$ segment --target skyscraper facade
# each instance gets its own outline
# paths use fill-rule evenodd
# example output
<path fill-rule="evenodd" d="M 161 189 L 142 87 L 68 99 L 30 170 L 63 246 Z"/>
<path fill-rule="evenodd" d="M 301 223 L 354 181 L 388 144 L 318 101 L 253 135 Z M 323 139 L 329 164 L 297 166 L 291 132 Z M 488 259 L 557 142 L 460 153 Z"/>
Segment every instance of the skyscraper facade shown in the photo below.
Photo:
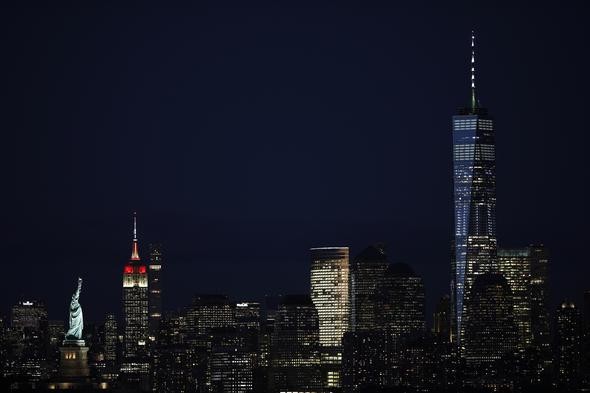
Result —
<path fill-rule="evenodd" d="M 137 234 L 136 218 L 134 215 L 134 221 L 132 251 L 131 258 L 124 267 L 123 276 L 123 303 L 124 325 L 124 357 L 129 358 L 135 357 L 145 353 L 148 336 L 148 275 L 146 265 L 141 262 L 139 255 L 139 250 Z"/>
<path fill-rule="evenodd" d="M 378 297 L 377 306 L 379 313 L 377 320 L 382 329 L 395 338 L 423 334 L 425 327 L 425 295 L 423 281 L 408 264 L 402 263 L 392 263 L 385 273 L 382 286 Z"/>
<path fill-rule="evenodd" d="M 271 366 L 271 375 L 269 379 L 269 392 L 322 392 L 322 378 L 320 368 L 320 333 L 318 313 L 309 296 L 305 295 L 288 295 L 283 297 L 278 307 L 277 316 L 275 327 L 272 337 Z"/>
<path fill-rule="evenodd" d="M 44 303 L 36 300 L 21 300 L 11 308 L 11 327 L 15 329 L 26 329 L 26 328 L 39 330 L 42 326 L 43 322 L 47 320 L 47 310 Z"/>
<path fill-rule="evenodd" d="M 453 136 L 454 217 L 455 223 L 454 253 L 452 264 L 452 279 L 451 283 L 454 319 L 454 338 L 462 348 L 463 319 L 468 310 L 465 305 L 469 303 L 471 288 L 477 275 L 490 271 L 495 262 L 497 250 L 496 227 L 496 185 L 495 142 L 493 121 L 485 108 L 481 108 L 476 97 L 475 78 L 474 36 L 472 37 L 471 80 L 471 106 L 462 109 L 452 118 Z"/>
<path fill-rule="evenodd" d="M 528 246 L 523 248 L 500 248 L 498 251 L 498 270 L 506 279 L 511 289 L 513 301 L 514 319 L 518 329 L 519 337 L 518 343 L 520 348 L 523 349 L 531 345 L 532 341 L 531 322 L 532 324 L 531 305 L 531 251 Z"/>
<path fill-rule="evenodd" d="M 311 297 L 319 317 L 319 327 L 322 368 L 324 372 L 325 384 L 326 388 L 337 388 L 341 386 L 342 338 L 344 334 L 349 328 L 349 247 L 321 247 L 311 249 Z"/>
<path fill-rule="evenodd" d="M 464 349 L 462 356 L 471 364 L 479 365 L 494 362 L 511 353 L 516 349 L 517 337 L 516 325 L 514 321 L 512 293 L 507 280 L 501 274 L 488 273 L 478 275 L 473 284 L 472 293 L 467 304 L 472 310 L 464 318 L 465 339 L 463 345 Z"/>
<path fill-rule="evenodd" d="M 145 391 L 150 389 L 150 369 L 148 347 L 149 334 L 148 329 L 148 279 L 147 266 L 140 261 L 137 233 L 136 217 L 134 215 L 133 241 L 131 258 L 124 267 L 123 276 L 123 312 L 124 324 L 123 357 L 120 370 L 123 383 L 133 389 Z"/>
<path fill-rule="evenodd" d="M 107 367 L 110 366 L 114 366 L 117 362 L 117 348 L 118 334 L 117 321 L 114 314 L 107 314 L 105 319 L 104 326 L 104 349 L 105 359 L 107 363 Z"/>
<path fill-rule="evenodd" d="M 368 246 L 358 255 L 354 259 L 351 264 L 350 279 L 351 323 L 351 330 L 356 331 L 374 330 L 379 328 L 376 318 L 378 311 L 375 307 L 375 301 L 388 266 L 387 258 L 383 245 Z"/>
<path fill-rule="evenodd" d="M 189 327 L 194 334 L 205 335 L 210 333 L 212 329 L 219 328 L 235 327 L 235 314 L 234 305 L 227 296 L 214 294 L 198 294 L 193 297 L 192 304 L 187 311 L 187 322 Z"/>
<path fill-rule="evenodd" d="M 547 249 L 542 245 L 530 245 L 531 278 L 530 283 L 531 309 L 531 327 L 532 345 L 541 353 L 544 363 L 548 368 L 550 361 L 550 342 L 549 301 L 549 254 Z"/>
<path fill-rule="evenodd" d="M 558 386 L 563 389 L 570 389 L 576 386 L 580 377 L 582 354 L 581 355 L 582 346 L 581 336 L 582 332 L 582 317 L 579 310 L 573 302 L 565 300 L 558 307 L 555 316 L 555 326 L 554 349 L 556 380 Z"/>
<path fill-rule="evenodd" d="M 150 259 L 148 267 L 149 291 L 148 302 L 149 306 L 148 327 L 150 341 L 155 341 L 159 331 L 162 314 L 162 285 L 161 280 L 162 258 L 162 244 L 150 244 Z"/>
<path fill-rule="evenodd" d="M 236 326 L 243 329 L 260 329 L 260 304 L 257 302 L 239 302 L 235 304 L 235 318 Z"/>

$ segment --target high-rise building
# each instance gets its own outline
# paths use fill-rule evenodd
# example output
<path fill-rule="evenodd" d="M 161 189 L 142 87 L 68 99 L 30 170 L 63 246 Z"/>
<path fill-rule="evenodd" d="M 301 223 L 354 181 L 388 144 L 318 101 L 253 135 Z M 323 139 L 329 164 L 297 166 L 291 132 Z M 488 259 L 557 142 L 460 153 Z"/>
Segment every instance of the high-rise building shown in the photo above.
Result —
<path fill-rule="evenodd" d="M 514 320 L 512 292 L 506 279 L 501 274 L 488 273 L 478 275 L 474 282 L 470 298 L 467 306 L 472 308 L 472 312 L 468 313 L 464 320 L 464 328 L 465 340 L 462 345 L 463 349 L 462 356 L 466 359 L 468 364 L 480 365 L 492 363 L 513 352 L 516 348 L 518 337 Z"/>
<path fill-rule="evenodd" d="M 124 327 L 123 358 L 121 364 L 121 371 L 122 381 L 135 389 L 144 390 L 149 389 L 149 381 L 148 336 L 148 279 L 147 266 L 140 261 L 137 233 L 136 217 L 134 214 L 133 240 L 131 258 L 124 267 L 123 274 L 123 309 Z"/>
<path fill-rule="evenodd" d="M 53 367 L 47 364 L 47 352 L 48 330 L 47 311 L 44 303 L 34 300 L 22 300 L 12 307 L 11 314 L 11 337 L 12 357 L 7 371 L 11 374 L 16 375 L 18 380 L 22 382 L 21 388 L 32 388 L 41 380 L 47 377 L 48 373 Z"/>
<path fill-rule="evenodd" d="M 319 317 L 319 326 L 322 369 L 324 373 L 324 381 L 327 389 L 341 387 L 342 337 L 349 327 L 349 247 L 322 247 L 311 249 L 311 297 Z"/>
<path fill-rule="evenodd" d="M 149 291 L 148 302 L 149 306 L 148 327 L 150 341 L 155 341 L 159 332 L 161 317 L 162 319 L 162 285 L 161 280 L 162 258 L 162 244 L 150 244 L 150 259 L 148 267 Z"/>
<path fill-rule="evenodd" d="M 528 246 L 523 248 L 500 248 L 498 251 L 498 270 L 506 279 L 512 291 L 514 319 L 518 329 L 519 337 L 518 343 L 521 350 L 531 345 L 532 341 L 532 336 L 531 325 L 532 321 L 531 308 L 531 250 Z"/>
<path fill-rule="evenodd" d="M 148 279 L 147 266 L 140 261 L 137 233 L 136 217 L 134 214 L 134 220 L 132 250 L 131 258 L 124 267 L 123 276 L 123 303 L 124 325 L 124 357 L 128 358 L 143 355 L 146 351 L 146 346 L 148 338 Z"/>
<path fill-rule="evenodd" d="M 207 371 L 206 362 L 201 361 L 201 353 L 197 351 L 193 344 L 189 330 L 186 315 L 182 312 L 166 313 L 161 322 L 161 333 L 156 343 L 153 359 L 154 367 L 154 380 L 153 387 L 154 391 L 170 393 L 183 392 L 209 392 L 210 382 L 207 378 Z"/>
<path fill-rule="evenodd" d="M 452 290 L 454 333 L 455 339 L 462 348 L 463 319 L 469 311 L 466 306 L 470 301 L 471 287 L 477 275 L 489 272 L 494 265 L 497 250 L 496 227 L 496 183 L 495 142 L 493 122 L 486 109 L 480 106 L 476 96 L 475 77 L 475 38 L 472 34 L 471 45 L 471 106 L 462 109 L 452 118 L 453 136 L 453 162 L 455 227 L 454 252 L 452 264 Z"/>
<path fill-rule="evenodd" d="M 43 302 L 35 300 L 21 300 L 12 307 L 11 318 L 11 327 L 15 329 L 23 329 L 27 328 L 34 329 L 40 329 L 45 321 L 47 321 L 47 310 Z"/>
<path fill-rule="evenodd" d="M 581 342 L 582 322 L 580 312 L 572 301 L 564 300 L 559 306 L 556 312 L 554 345 L 555 355 L 555 363 L 556 381 L 558 386 L 563 389 L 573 388 L 576 387 L 579 381 L 581 364 Z"/>
<path fill-rule="evenodd" d="M 277 318 L 275 322 L 271 348 L 271 374 L 269 380 L 269 391 L 274 393 L 283 392 L 301 392 L 309 393 L 322 391 L 322 378 L 320 368 L 320 336 L 318 312 L 308 295 L 287 295 L 282 298 L 277 313 Z"/>
<path fill-rule="evenodd" d="M 104 326 L 104 347 L 105 359 L 107 363 L 107 366 L 113 366 L 117 364 L 117 348 L 118 336 L 117 321 L 114 314 L 107 314 L 105 319 Z"/>
<path fill-rule="evenodd" d="M 451 303 L 449 295 L 443 295 L 440 299 L 436 306 L 435 311 L 433 317 L 433 332 L 435 336 L 445 341 L 450 341 L 451 327 Z"/>
<path fill-rule="evenodd" d="M 191 333 L 200 335 L 209 334 L 212 329 L 219 328 L 235 327 L 235 316 L 234 305 L 227 296 L 214 294 L 198 294 L 193 297 L 192 304 L 187 311 L 187 323 Z"/>
<path fill-rule="evenodd" d="M 375 301 L 377 297 L 384 274 L 388 266 L 387 258 L 383 245 L 376 245 L 367 247 L 353 259 L 350 271 L 350 291 L 351 313 L 351 330 L 357 331 L 380 329 L 375 318 L 379 311 L 375 307 Z"/>
<path fill-rule="evenodd" d="M 425 295 L 423 281 L 421 277 L 415 273 L 413 269 L 408 265 L 404 263 L 394 263 L 389 266 L 384 276 L 378 302 L 379 316 L 377 319 L 382 329 L 392 336 L 397 337 L 414 336 L 424 333 L 425 327 Z"/>
<path fill-rule="evenodd" d="M 235 306 L 235 318 L 236 326 L 241 328 L 260 330 L 260 303 L 254 302 L 238 302 Z"/>
<path fill-rule="evenodd" d="M 222 393 L 246 393 L 252 391 L 254 381 L 253 374 L 256 358 L 257 349 L 255 340 L 251 339 L 257 336 L 251 335 L 248 329 L 242 329 L 234 327 L 212 329 L 211 334 L 211 355 L 210 362 L 212 391 Z"/>
<path fill-rule="evenodd" d="M 531 328 L 532 344 L 541 355 L 546 368 L 548 367 L 551 360 L 550 345 L 551 347 L 549 313 L 549 278 L 548 274 L 549 266 L 549 257 L 547 249 L 542 245 L 529 245 L 530 252 L 531 274 L 530 286 L 531 308 Z"/>

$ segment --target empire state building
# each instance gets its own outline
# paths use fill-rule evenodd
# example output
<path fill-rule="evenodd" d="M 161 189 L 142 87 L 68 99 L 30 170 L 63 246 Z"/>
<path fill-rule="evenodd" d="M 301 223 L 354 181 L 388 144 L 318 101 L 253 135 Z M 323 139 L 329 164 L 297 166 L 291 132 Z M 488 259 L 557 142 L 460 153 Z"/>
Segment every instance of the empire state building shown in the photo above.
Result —
<path fill-rule="evenodd" d="M 460 348 L 465 347 L 461 341 L 464 331 L 464 320 L 468 318 L 471 289 L 476 276 L 493 270 L 495 264 L 497 252 L 496 225 L 496 182 L 495 141 L 493 121 L 486 109 L 480 106 L 476 96 L 475 75 L 475 38 L 472 34 L 471 45 L 471 101 L 470 106 L 460 109 L 459 113 L 452 118 L 453 138 L 454 218 L 455 223 L 454 238 L 454 252 L 452 264 L 452 278 L 451 285 L 454 317 L 453 338 Z"/>
<path fill-rule="evenodd" d="M 134 358 L 143 355 L 146 350 L 148 335 L 148 275 L 146 265 L 141 262 L 139 255 L 137 233 L 137 226 L 136 217 L 134 214 L 133 240 L 131 258 L 124 267 L 123 274 L 123 302 L 124 324 L 124 358 Z"/>

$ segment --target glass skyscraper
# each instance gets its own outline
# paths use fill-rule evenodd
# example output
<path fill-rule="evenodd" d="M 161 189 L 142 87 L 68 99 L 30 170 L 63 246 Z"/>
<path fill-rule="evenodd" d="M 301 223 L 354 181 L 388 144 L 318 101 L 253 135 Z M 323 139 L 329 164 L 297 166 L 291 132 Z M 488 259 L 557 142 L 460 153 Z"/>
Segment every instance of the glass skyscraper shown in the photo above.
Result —
<path fill-rule="evenodd" d="M 351 264 L 350 279 L 351 322 L 351 331 L 357 331 L 378 330 L 380 327 L 376 320 L 376 315 L 378 311 L 375 306 L 375 300 L 378 292 L 382 285 L 385 273 L 389 265 L 383 245 L 368 246 L 358 255 L 354 259 Z"/>
<path fill-rule="evenodd" d="M 532 319 L 531 308 L 531 250 L 528 246 L 523 248 L 498 248 L 498 270 L 506 279 L 512 291 L 514 315 L 514 319 L 518 329 L 519 337 L 519 348 L 523 349 L 531 345 L 532 341 L 531 323 Z"/>
<path fill-rule="evenodd" d="M 349 247 L 323 247 L 311 249 L 311 297 L 319 317 L 319 338 L 321 354 L 321 363 L 325 378 L 325 385 L 328 389 L 341 387 L 342 337 L 349 328 Z"/>
<path fill-rule="evenodd" d="M 452 295 L 454 320 L 453 339 L 462 347 L 461 338 L 463 331 L 462 319 L 469 311 L 465 305 L 469 303 L 470 289 L 476 276 L 490 271 L 494 265 L 497 251 L 495 212 L 496 208 L 496 187 L 495 146 L 493 120 L 489 117 L 486 109 L 479 106 L 476 96 L 475 81 L 474 36 L 472 36 L 471 81 L 471 106 L 462 109 L 452 118 L 453 136 L 453 162 L 455 229 L 454 253 L 452 264 Z"/>

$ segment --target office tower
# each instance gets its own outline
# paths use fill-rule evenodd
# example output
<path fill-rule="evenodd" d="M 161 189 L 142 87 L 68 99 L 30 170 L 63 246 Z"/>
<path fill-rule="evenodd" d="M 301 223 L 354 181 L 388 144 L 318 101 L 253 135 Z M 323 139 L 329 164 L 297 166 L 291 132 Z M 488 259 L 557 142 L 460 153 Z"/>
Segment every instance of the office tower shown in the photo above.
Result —
<path fill-rule="evenodd" d="M 117 321 L 114 314 L 107 314 L 105 318 L 104 327 L 104 345 L 105 359 L 107 363 L 107 366 L 115 366 L 117 363 L 117 348 L 118 334 Z"/>
<path fill-rule="evenodd" d="M 395 263 L 390 265 L 385 274 L 377 303 L 379 311 L 378 323 L 380 327 L 390 335 L 396 337 L 403 337 L 411 335 L 418 335 L 424 332 L 425 326 L 425 296 L 422 278 L 416 274 L 410 266 L 404 263 Z"/>
<path fill-rule="evenodd" d="M 23 329 L 27 328 L 32 329 L 40 329 L 45 321 L 47 321 L 47 311 L 43 302 L 35 300 L 21 300 L 11 308 L 11 327 L 15 329 Z"/>
<path fill-rule="evenodd" d="M 512 291 L 514 319 L 518 329 L 519 337 L 518 343 L 521 350 L 531 345 L 532 341 L 531 322 L 532 324 L 531 303 L 531 250 L 528 246 L 523 248 L 500 248 L 498 251 L 498 270 L 506 279 Z"/>
<path fill-rule="evenodd" d="M 235 304 L 235 318 L 236 326 L 240 328 L 260 330 L 260 304 L 256 302 L 240 302 Z"/>
<path fill-rule="evenodd" d="M 20 382 L 19 387 L 24 389 L 33 387 L 41 380 L 45 378 L 52 367 L 47 365 L 47 337 L 48 331 L 47 311 L 44 303 L 34 300 L 21 300 L 11 308 L 11 330 L 9 339 L 11 350 L 11 364 L 8 364 L 8 373 L 15 375 Z"/>
<path fill-rule="evenodd" d="M 182 312 L 175 312 L 164 315 L 161 321 L 160 335 L 156 343 L 153 359 L 154 367 L 154 380 L 153 389 L 157 392 L 173 393 L 194 391 L 199 392 L 207 392 L 210 386 L 206 383 L 206 372 L 198 373 L 199 358 L 197 353 L 192 345 L 186 315 Z"/>
<path fill-rule="evenodd" d="M 342 337 L 349 328 L 349 247 L 321 247 L 311 249 L 311 297 L 318 314 L 319 320 L 321 359 L 325 385 L 328 389 L 340 387 L 342 351 Z"/>
<path fill-rule="evenodd" d="M 496 191 L 495 146 L 493 122 L 486 109 L 480 106 L 476 96 L 475 79 L 475 70 L 474 37 L 472 34 L 471 79 L 471 106 L 462 109 L 452 118 L 453 134 L 453 161 L 455 236 L 451 286 L 452 290 L 454 334 L 456 342 L 462 347 L 463 319 L 469 311 L 465 305 L 470 302 L 471 287 L 477 275 L 490 271 L 495 261 L 497 244 L 495 215 L 496 205 Z"/>
<path fill-rule="evenodd" d="M 193 297 L 192 304 L 187 311 L 187 323 L 191 332 L 200 335 L 209 334 L 211 329 L 218 328 L 235 327 L 235 318 L 234 305 L 227 296 L 214 294 L 198 294 Z"/>
<path fill-rule="evenodd" d="M 351 330 L 356 331 L 379 329 L 376 320 L 376 315 L 379 311 L 375 309 L 375 301 L 385 272 L 388 266 L 387 259 L 383 245 L 375 245 L 366 248 L 354 258 L 351 265 L 350 276 L 351 328 Z"/>
<path fill-rule="evenodd" d="M 148 327 L 150 341 L 155 341 L 159 331 L 160 323 L 162 316 L 162 285 L 161 280 L 162 258 L 162 244 L 150 244 L 149 248 L 150 252 L 150 259 L 148 267 L 149 291 L 148 302 L 149 306 Z"/>
<path fill-rule="evenodd" d="M 257 343 L 254 336 L 249 333 L 248 329 L 241 329 L 234 327 L 216 328 L 211 330 L 211 358 L 210 362 L 211 374 L 211 384 L 213 392 L 228 393 L 242 393 L 251 392 L 253 388 L 253 371 L 256 363 Z"/>
<path fill-rule="evenodd" d="M 227 296 L 214 294 L 198 294 L 193 297 L 192 303 L 186 311 L 186 333 L 184 338 L 185 342 L 192 353 L 193 365 L 191 373 L 199 386 L 203 389 L 209 391 L 212 387 L 214 382 L 211 365 L 213 360 L 212 347 L 213 332 L 218 329 L 228 329 L 235 328 L 236 324 L 235 319 L 235 304 L 231 302 Z"/>
<path fill-rule="evenodd" d="M 530 245 L 531 271 L 530 292 L 531 300 L 531 327 L 532 343 L 535 348 L 543 355 L 545 366 L 548 367 L 551 359 L 550 348 L 551 343 L 550 334 L 549 309 L 549 281 L 548 277 L 549 263 L 549 257 L 547 249 L 542 245 Z"/>
<path fill-rule="evenodd" d="M 303 295 L 289 295 L 283 297 L 278 308 L 272 342 L 271 365 L 271 374 L 269 378 L 269 392 L 301 392 L 309 393 L 322 391 L 322 378 L 320 368 L 320 336 L 318 312 L 309 296 Z"/>
<path fill-rule="evenodd" d="M 145 390 L 149 389 L 149 367 L 147 341 L 148 343 L 148 277 L 146 265 L 141 262 L 138 243 L 136 217 L 134 213 L 133 241 L 131 258 L 124 267 L 123 276 L 123 308 L 124 328 L 123 359 L 121 363 L 121 374 L 123 383 L 130 385 L 135 389 Z"/>
<path fill-rule="evenodd" d="M 462 345 L 463 346 L 462 355 L 469 364 L 479 365 L 496 361 L 513 352 L 516 348 L 518 336 L 514 319 L 512 293 L 508 281 L 500 274 L 487 273 L 477 276 L 473 284 L 472 293 L 466 306 L 471 307 L 473 311 L 466 314 L 464 328 L 465 340 Z"/>
<path fill-rule="evenodd" d="M 443 295 L 440 299 L 436 306 L 435 311 L 433 317 L 433 332 L 435 336 L 445 341 L 450 341 L 451 327 L 451 301 L 449 295 Z"/>
<path fill-rule="evenodd" d="M 558 306 L 556 313 L 554 345 L 555 355 L 555 362 L 556 382 L 559 387 L 563 389 L 573 388 L 578 384 L 580 375 L 581 357 L 581 334 L 582 324 L 580 312 L 573 302 L 565 300 Z"/>

